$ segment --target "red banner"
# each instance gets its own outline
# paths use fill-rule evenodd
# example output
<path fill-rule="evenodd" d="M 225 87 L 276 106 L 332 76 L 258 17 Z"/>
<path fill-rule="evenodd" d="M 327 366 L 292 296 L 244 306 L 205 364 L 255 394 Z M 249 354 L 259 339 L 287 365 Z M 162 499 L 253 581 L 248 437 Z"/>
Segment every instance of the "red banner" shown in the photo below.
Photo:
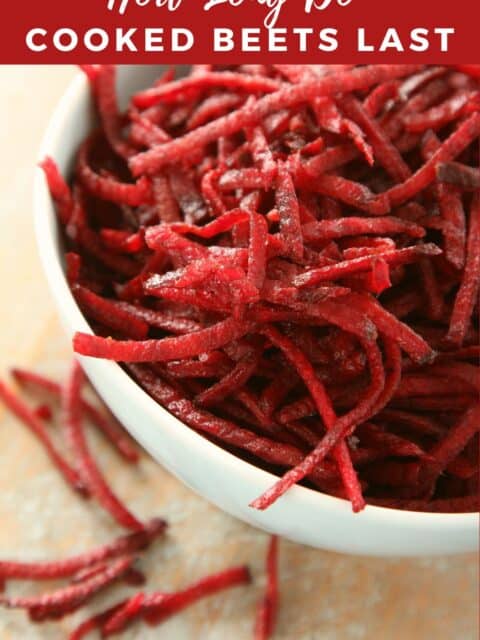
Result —
<path fill-rule="evenodd" d="M 82 0 L 45 0 L 28 4 L 28 8 L 13 10 L 7 1 L 2 4 L 2 36 L 0 40 L 0 63 L 88 63 L 105 62 L 128 63 L 239 63 L 243 62 L 344 63 L 400 62 L 471 63 L 480 62 L 480 47 L 478 41 L 478 0 L 458 0 L 454 3 L 419 0 L 395 0 L 388 2 L 373 0 Z"/>

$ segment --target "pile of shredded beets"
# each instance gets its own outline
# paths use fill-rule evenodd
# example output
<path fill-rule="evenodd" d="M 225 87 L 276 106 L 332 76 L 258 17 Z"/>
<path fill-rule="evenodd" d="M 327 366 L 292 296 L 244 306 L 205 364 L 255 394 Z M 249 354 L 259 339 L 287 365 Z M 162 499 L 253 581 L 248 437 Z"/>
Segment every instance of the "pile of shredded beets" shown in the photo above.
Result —
<path fill-rule="evenodd" d="M 251 505 L 264 510 L 296 483 L 302 482 L 315 489 L 350 501 L 356 512 L 368 504 L 419 511 L 466 512 L 478 510 L 480 391 L 478 303 L 480 276 L 480 66 L 375 65 L 371 66 L 247 65 L 229 68 L 200 65 L 178 80 L 168 70 L 153 86 L 132 96 L 126 113 L 117 110 L 114 66 L 86 66 L 100 123 L 79 149 L 70 187 L 48 157 L 43 164 L 67 247 L 66 266 L 72 293 L 97 335 L 76 334 L 73 345 L 77 354 L 118 361 L 155 400 L 191 428 L 227 450 L 279 476 L 278 482 Z"/>
<path fill-rule="evenodd" d="M 69 640 L 80 640 L 95 630 L 104 638 L 119 634 L 139 621 L 155 627 L 200 600 L 230 588 L 251 583 L 251 574 L 247 566 L 235 566 L 205 577 L 175 592 L 137 590 L 147 582 L 140 563 L 151 545 L 164 535 L 168 523 L 161 517 L 144 522 L 140 521 L 117 496 L 104 475 L 88 442 L 86 426 L 90 425 L 100 431 L 126 464 L 137 464 L 140 454 L 119 423 L 101 406 L 85 397 L 83 390 L 85 377 L 78 363 L 74 362 L 66 381 L 62 384 L 29 370 L 13 369 L 12 376 L 23 391 L 42 396 L 42 402 L 35 407 L 0 379 L 0 401 L 38 440 L 51 462 L 77 496 L 97 502 L 126 533 L 106 543 L 70 557 L 42 561 L 0 560 L 0 606 L 27 611 L 31 623 L 37 624 L 62 619 L 90 606 L 99 594 L 110 590 L 121 581 L 135 590 L 132 594 L 108 608 L 88 617 L 68 635 Z M 255 640 L 269 640 L 276 624 L 279 597 L 278 572 L 278 539 L 272 535 L 266 554 L 266 584 L 263 596 L 258 604 L 254 632 Z M 20 581 L 47 583 L 62 580 L 64 585 L 33 595 L 4 594 L 7 582 Z M 60 437 L 52 438 L 53 422 L 60 422 Z"/>

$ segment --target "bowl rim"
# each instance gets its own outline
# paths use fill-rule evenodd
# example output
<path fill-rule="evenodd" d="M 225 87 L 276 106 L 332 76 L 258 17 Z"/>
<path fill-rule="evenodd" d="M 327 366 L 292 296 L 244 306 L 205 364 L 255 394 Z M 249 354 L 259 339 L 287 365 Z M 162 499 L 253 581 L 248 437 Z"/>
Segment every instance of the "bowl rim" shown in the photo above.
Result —
<path fill-rule="evenodd" d="M 183 445 L 190 448 L 192 453 L 206 464 L 221 465 L 225 473 L 238 478 L 248 486 L 259 486 L 258 495 L 277 481 L 278 477 L 238 457 L 200 435 L 155 402 L 116 362 L 96 360 L 95 365 L 110 385 L 120 393 L 130 395 L 155 422 L 163 411 L 165 419 L 161 425 L 170 438 L 181 440 Z M 57 240 L 57 222 L 51 206 L 51 201 L 43 171 L 38 165 L 35 169 L 33 192 L 34 224 L 38 250 L 51 293 L 58 306 L 63 308 L 63 314 L 70 331 L 93 332 L 79 308 L 67 284 Z M 479 517 L 479 513 L 437 513 L 410 511 L 367 505 L 365 510 L 353 517 L 379 522 L 385 521 L 396 522 L 405 529 L 419 529 L 435 527 L 447 530 L 475 527 Z M 73 105 L 84 99 L 89 89 L 88 80 L 80 71 L 69 84 L 53 112 L 40 146 L 38 162 L 49 155 L 55 158 L 64 137 L 65 122 Z M 352 510 L 347 500 L 335 497 L 303 486 L 295 485 L 277 502 L 276 509 L 285 501 L 294 501 L 304 508 L 319 508 L 333 516 L 339 511 Z M 92 360 L 84 357 L 78 359 L 84 363 Z M 253 491 L 252 499 L 258 496 Z"/>

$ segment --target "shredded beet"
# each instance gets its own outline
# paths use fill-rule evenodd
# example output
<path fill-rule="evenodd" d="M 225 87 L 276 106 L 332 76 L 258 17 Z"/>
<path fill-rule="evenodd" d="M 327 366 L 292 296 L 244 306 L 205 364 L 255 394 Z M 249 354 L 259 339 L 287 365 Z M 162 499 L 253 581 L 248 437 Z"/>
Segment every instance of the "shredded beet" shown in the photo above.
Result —
<path fill-rule="evenodd" d="M 36 416 L 43 420 L 47 422 L 51 421 L 53 416 L 53 413 L 49 405 L 45 404 L 40 404 L 35 408 L 34 412 Z"/>
<path fill-rule="evenodd" d="M 80 607 L 98 593 L 123 576 L 132 565 L 134 557 L 126 556 L 115 561 L 103 571 L 80 583 L 66 587 L 50 593 L 46 593 L 39 596 L 23 597 L 16 597 L 0 596 L 0 604 L 9 608 L 20 608 L 30 610 L 41 610 L 43 619 L 50 617 L 58 618 Z"/>
<path fill-rule="evenodd" d="M 106 590 L 121 580 L 131 586 L 143 585 L 146 579 L 141 570 L 134 566 L 137 557 L 145 552 L 155 540 L 163 535 L 168 524 L 162 518 L 154 518 L 144 524 L 137 522 L 115 498 L 108 487 L 104 487 L 90 452 L 86 447 L 83 434 L 72 434 L 80 459 L 78 481 L 103 503 L 122 524 L 136 530 L 99 546 L 68 558 L 37 562 L 0 560 L 0 593 L 5 590 L 6 582 L 12 580 L 40 581 L 67 580 L 67 585 L 52 592 L 45 592 L 34 596 L 18 597 L 0 595 L 0 606 L 25 609 L 33 623 L 41 623 L 48 620 L 59 620 L 82 608 L 100 592 Z M 61 385 L 39 374 L 19 369 L 13 371 L 17 381 L 58 398 L 61 394 L 65 395 L 66 418 L 69 431 L 80 429 L 81 418 L 87 414 L 92 420 L 100 420 L 100 424 L 108 425 L 107 433 L 116 438 L 113 442 L 128 442 L 122 434 L 123 440 L 118 440 L 119 425 L 112 423 L 93 405 L 82 399 L 80 395 L 82 378 L 80 370 L 76 362 L 64 391 Z M 17 417 L 33 430 L 45 444 L 54 464 L 64 472 L 70 468 L 50 442 L 35 414 L 2 383 L 0 387 L 1 397 Z M 89 631 L 106 622 L 116 609 L 100 619 L 96 618 L 84 625 L 72 636 L 80 638 Z M 67 478 L 72 481 L 78 477 L 72 468 Z M 55 416 L 49 406 L 48 418 Z M 136 450 L 131 449 L 136 461 L 138 457 Z M 118 450 L 129 452 L 128 448 Z M 90 459 L 84 464 L 86 456 Z"/>
<path fill-rule="evenodd" d="M 184 589 L 173 593 L 158 592 L 147 594 L 140 592 L 110 608 L 86 620 L 69 636 L 70 640 L 80 640 L 91 631 L 95 629 L 100 629 L 103 637 L 109 637 L 123 631 L 136 621 L 141 620 L 152 626 L 157 626 L 167 619 L 200 600 L 232 587 L 249 584 L 251 580 L 249 570 L 245 567 L 234 567 L 203 578 Z"/>
<path fill-rule="evenodd" d="M 433 459 L 432 466 L 435 480 L 441 472 L 442 473 L 449 464 L 458 459 L 459 454 L 463 451 L 465 447 L 480 430 L 480 403 L 477 403 L 467 410 L 461 418 L 452 428 L 445 437 L 432 448 L 429 453 Z"/>
<path fill-rule="evenodd" d="M 451 162 L 449 163 L 442 163 L 438 165 L 436 169 L 438 180 L 454 185 L 468 191 L 473 191 L 480 188 L 480 169 L 477 169 L 457 163 Z"/>
<path fill-rule="evenodd" d="M 120 307 L 112 302 L 101 297 L 89 290 L 79 285 L 74 285 L 72 289 L 78 304 L 87 316 L 87 317 L 129 337 L 134 339 L 141 340 L 147 336 L 149 329 L 148 324 L 143 320 L 134 314 L 130 314 L 128 310 Z"/>
<path fill-rule="evenodd" d="M 478 450 L 472 460 L 464 452 L 479 435 L 456 440 L 460 414 L 474 411 L 478 397 L 478 295 L 480 283 L 479 180 L 479 76 L 477 66 L 372 65 L 366 66 L 247 65 L 227 68 L 199 65 L 182 79 L 169 74 L 133 97 L 125 114 L 118 112 L 113 66 L 86 67 L 101 125 L 81 146 L 69 187 L 50 158 L 42 163 L 64 234 L 68 279 L 77 302 L 91 323 L 93 335 L 76 334 L 73 347 L 81 355 L 119 361 L 156 401 L 197 432 L 283 478 L 252 505 L 264 510 L 297 481 L 350 500 L 355 511 L 367 503 L 425 510 L 456 509 L 472 503 L 471 471 L 478 467 Z M 457 442 L 437 473 L 430 457 L 450 436 Z M 120 520 L 135 525 L 124 512 Z"/>
<path fill-rule="evenodd" d="M 40 164 L 45 174 L 50 192 L 55 202 L 57 213 L 60 220 L 63 225 L 67 225 L 70 221 L 73 210 L 73 199 L 69 188 L 64 179 L 60 173 L 56 164 L 50 157 L 46 157 Z"/>
<path fill-rule="evenodd" d="M 57 449 L 54 445 L 46 428 L 41 419 L 24 403 L 22 399 L 18 396 L 0 380 L 0 400 L 12 414 L 13 414 L 35 435 L 42 444 L 46 452 L 53 464 L 60 472 L 71 487 L 77 491 L 84 495 L 88 494 L 88 489 L 84 479 L 68 462 L 64 456 Z"/>
<path fill-rule="evenodd" d="M 0 561 L 0 592 L 4 591 L 6 582 L 10 580 L 44 581 L 70 579 L 67 585 L 56 590 L 32 596 L 20 596 L 0 595 L 0 607 L 26 609 L 31 621 L 36 624 L 51 620 L 59 620 L 82 608 L 97 595 L 121 580 L 132 586 L 144 585 L 146 576 L 133 565 L 137 555 L 141 554 L 166 530 L 167 524 L 162 518 L 155 518 L 144 524 L 137 521 L 115 497 L 103 480 L 87 446 L 81 423 L 85 414 L 95 417 L 98 409 L 81 398 L 83 375 L 76 361 L 64 389 L 54 381 L 29 371 L 14 369 L 14 376 L 18 382 L 57 397 L 63 394 L 63 400 L 67 432 L 75 453 L 81 476 L 90 490 L 121 525 L 135 530 L 110 542 L 66 559 L 40 562 Z M 228 569 L 206 577 L 182 590 L 172 593 L 154 592 L 147 595 L 141 592 L 88 619 L 70 633 L 71 640 L 79 640 L 97 628 L 104 638 L 119 633 L 138 619 L 155 626 L 201 599 L 238 585 L 247 585 L 252 580 L 248 568 L 242 566 Z M 44 439 L 47 433 L 40 429 L 38 418 L 11 392 L 2 384 L 0 390 L 5 403 L 22 420 Z M 260 352 L 239 347 L 228 349 L 230 356 L 239 358 L 239 365 L 252 354 L 259 358 Z M 52 461 L 58 466 L 57 456 Z"/>
<path fill-rule="evenodd" d="M 224 346 L 230 342 L 239 338 L 246 334 L 252 325 L 232 318 L 192 334 L 159 340 L 151 340 L 143 342 L 129 341 L 115 341 L 110 338 L 104 338 L 82 334 L 76 334 L 74 347 L 77 353 L 94 357 L 126 362 L 153 362 L 174 360 L 188 358 Z"/>
<path fill-rule="evenodd" d="M 128 184 L 120 182 L 108 175 L 104 176 L 98 175 L 93 171 L 88 163 L 88 158 L 89 152 L 94 143 L 89 138 L 84 144 L 78 156 L 78 164 L 77 171 L 79 180 L 86 190 L 92 194 L 106 200 L 132 206 L 136 206 L 148 202 L 150 194 L 150 184 L 147 179 L 142 178 L 135 184 Z"/>
<path fill-rule="evenodd" d="M 91 454 L 85 437 L 83 421 L 81 395 L 84 375 L 79 364 L 75 361 L 72 367 L 71 373 L 63 390 L 63 407 L 65 415 L 65 427 L 70 447 L 78 466 L 78 472 L 88 488 L 98 501 L 101 506 L 122 526 L 128 529 L 139 531 L 144 530 L 144 525 L 126 508 L 112 491 L 105 480 Z"/>
<path fill-rule="evenodd" d="M 265 334 L 274 345 L 281 349 L 287 359 L 295 369 L 309 391 L 318 412 L 327 431 L 332 429 L 337 421 L 337 417 L 335 413 L 330 400 L 322 383 L 316 375 L 312 366 L 301 350 L 271 326 L 265 330 Z M 354 511 L 361 511 L 365 505 L 356 473 L 353 468 L 349 453 L 345 442 L 341 442 L 334 450 L 334 457 L 346 491 L 351 501 Z"/>
<path fill-rule="evenodd" d="M 62 560 L 47 562 L 29 563 L 0 561 L 0 580 L 16 579 L 29 580 L 53 580 L 73 576 L 82 570 L 93 567 L 108 560 L 122 556 L 135 553 L 148 547 L 154 539 L 163 534 L 166 528 L 166 522 L 161 519 L 155 519 L 145 524 L 144 529 L 118 538 L 112 542 L 73 557 Z"/>
<path fill-rule="evenodd" d="M 478 304 L 478 296 L 480 284 L 480 191 L 477 190 L 472 200 L 471 207 L 465 265 L 462 280 L 455 301 L 453 310 L 450 319 L 450 325 L 447 340 L 458 347 L 462 346 L 466 335 L 473 312 L 475 304 Z"/>
<path fill-rule="evenodd" d="M 108 416 L 93 404 L 81 397 L 82 409 L 86 418 L 101 431 L 112 445 L 125 460 L 131 463 L 135 463 L 139 460 L 139 455 L 135 446 L 124 429 L 115 419 L 112 415 Z M 56 399 L 60 399 L 62 392 L 62 387 L 57 382 L 37 373 L 23 369 L 14 368 L 11 373 L 18 384 L 31 387 L 52 396 Z"/>
<path fill-rule="evenodd" d="M 215 140 L 220 136 L 229 136 L 248 126 L 256 124 L 273 112 L 291 108 L 320 96 L 328 96 L 367 88 L 391 78 L 406 76 L 420 67 L 413 65 L 376 65 L 330 75 L 320 79 L 311 80 L 296 86 L 287 85 L 270 95 L 257 100 L 253 105 L 247 105 L 228 115 L 213 121 L 161 148 L 146 152 L 132 159 L 130 165 L 135 175 L 145 172 L 152 173 L 156 172 L 168 163 L 195 150 Z"/>
<path fill-rule="evenodd" d="M 127 601 L 123 601 L 106 610 L 87 619 L 78 626 L 69 636 L 69 640 L 81 640 L 93 631 L 97 630 L 101 630 L 105 623 L 124 607 Z"/>
<path fill-rule="evenodd" d="M 278 611 L 279 590 L 278 579 L 278 540 L 277 536 L 271 536 L 268 548 L 266 562 L 267 584 L 264 597 L 260 603 L 257 615 L 255 630 L 255 640 L 268 640 L 273 634 L 276 622 Z"/>

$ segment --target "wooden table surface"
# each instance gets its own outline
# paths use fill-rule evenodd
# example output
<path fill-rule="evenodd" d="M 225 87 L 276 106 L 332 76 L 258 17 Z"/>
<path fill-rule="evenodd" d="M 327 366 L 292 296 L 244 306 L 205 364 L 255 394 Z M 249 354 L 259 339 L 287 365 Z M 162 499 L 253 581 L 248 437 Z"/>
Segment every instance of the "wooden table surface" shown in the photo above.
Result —
<path fill-rule="evenodd" d="M 478 559 L 476 555 L 413 559 L 372 559 L 340 555 L 281 542 L 282 604 L 276 640 L 431 640 L 475 640 L 478 636 Z M 0 67 L 0 372 L 3 377 L 12 364 L 28 366 L 61 378 L 69 365 L 70 349 L 62 333 L 40 267 L 33 238 L 31 198 L 32 169 L 40 139 L 52 109 L 75 70 L 70 67 L 17 67 Z M 162 514 L 172 523 L 167 538 L 154 546 L 144 563 L 152 588 L 176 588 L 209 572 L 242 562 L 249 562 L 255 579 L 253 587 L 239 589 L 198 604 L 157 630 L 137 626 L 124 636 L 127 640 L 163 637 L 167 640 L 251 639 L 255 605 L 263 589 L 262 565 L 267 536 L 231 518 L 192 493 L 145 456 L 137 470 L 126 469 L 101 441 L 96 442 L 102 464 L 118 491 L 140 517 Z M 118 532 L 105 515 L 94 506 L 72 498 L 32 437 L 0 408 L 0 557 L 41 559 L 68 555 L 113 537 Z M 0 640 L 65 639 L 67 631 L 87 615 L 84 611 L 59 624 L 31 627 L 23 613 L 0 610 Z M 89 611 L 96 611 L 118 598 L 118 591 L 96 599 Z M 8 588 L 15 593 L 35 593 L 39 587 L 16 583 Z"/>

